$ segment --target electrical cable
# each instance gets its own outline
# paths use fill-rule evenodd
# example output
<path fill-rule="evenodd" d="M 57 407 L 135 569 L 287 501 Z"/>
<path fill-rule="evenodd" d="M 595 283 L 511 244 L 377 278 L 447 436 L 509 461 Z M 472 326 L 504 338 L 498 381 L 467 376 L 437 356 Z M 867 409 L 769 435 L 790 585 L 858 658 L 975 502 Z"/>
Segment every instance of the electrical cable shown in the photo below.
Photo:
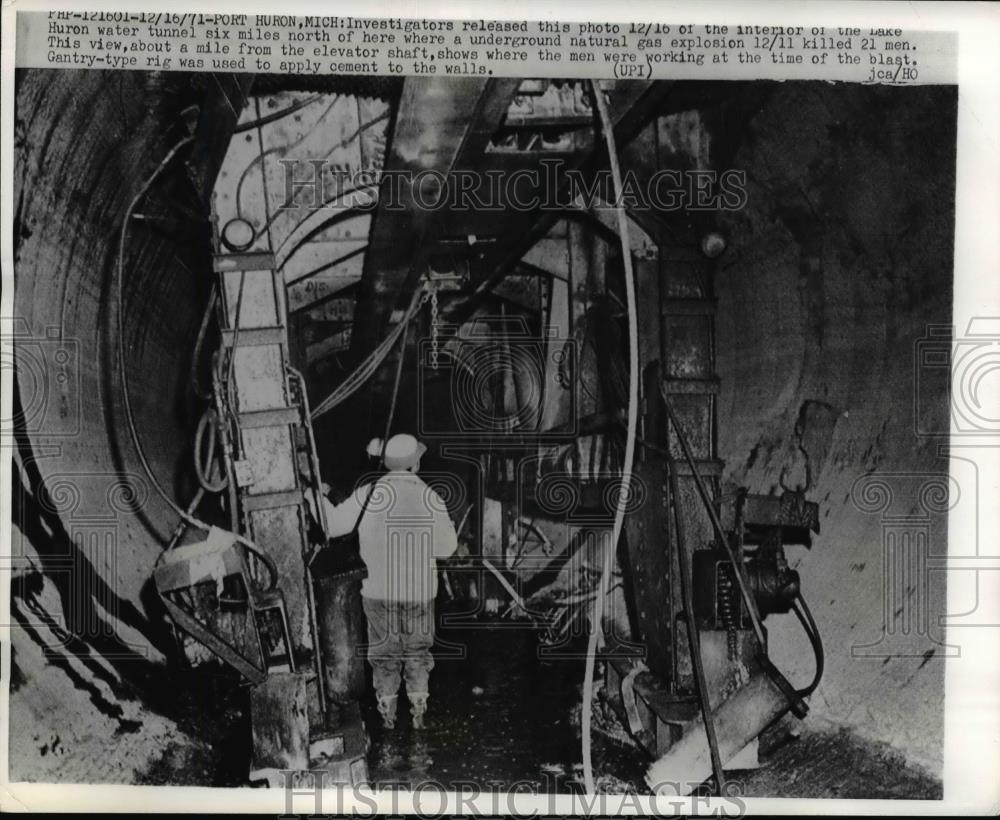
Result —
<path fill-rule="evenodd" d="M 590 85 L 606 145 L 616 197 L 616 211 L 624 271 L 629 337 L 629 382 L 626 444 L 622 468 L 622 475 L 610 546 L 605 543 L 603 567 L 594 606 L 586 658 L 582 708 L 582 751 L 585 787 L 587 794 L 593 794 L 595 790 L 592 762 L 591 735 L 593 686 L 598 638 L 602 627 L 603 605 L 609 589 L 617 546 L 622 531 L 631 485 L 638 416 L 638 342 L 636 289 L 626 214 L 622 206 L 623 184 L 612 123 L 606 102 L 596 80 L 591 80 Z"/>
<path fill-rule="evenodd" d="M 700 634 L 695 618 L 693 604 L 693 579 L 686 540 L 686 531 L 681 510 L 679 486 L 676 461 L 668 453 L 669 482 L 677 539 L 676 543 L 686 627 L 689 640 L 689 646 L 699 702 L 708 743 L 717 792 L 720 796 L 725 794 L 726 784 L 722 761 L 708 694 L 708 686 L 701 649 Z"/>
<path fill-rule="evenodd" d="M 726 537 L 716 511 L 708 498 L 706 490 L 697 469 L 687 441 L 680 427 L 666 394 L 665 388 L 661 384 L 661 392 L 666 410 L 674 427 L 679 442 L 691 467 L 698 489 L 714 528 L 732 566 L 741 594 L 749 612 L 759 644 L 759 650 L 766 659 L 766 640 L 761 617 L 754 597 L 747 587 L 741 564 L 737 560 Z M 818 685 L 822 676 L 825 659 L 821 636 L 805 600 L 800 594 L 793 603 L 793 607 L 811 642 L 816 660 L 816 671 L 812 683 L 804 689 L 793 691 L 800 698 L 812 693 Z M 662 449 L 644 442 L 645 445 L 655 450 Z"/>
<path fill-rule="evenodd" d="M 816 656 L 816 676 L 812 683 L 804 689 L 797 690 L 801 698 L 813 692 L 819 684 L 819 680 L 822 676 L 824 659 L 823 650 L 823 639 L 810 610 L 803 597 L 800 594 L 793 604 L 795 611 L 813 646 L 813 652 Z M 643 446 L 669 459 L 673 458 L 668 449 L 645 439 L 641 438 L 636 440 Z M 798 605 L 800 601 L 803 611 L 799 610 Z"/>
<path fill-rule="evenodd" d="M 164 552 L 168 552 L 176 547 L 188 526 L 188 522 L 182 519 L 178 523 Z M 194 496 L 187 509 L 188 514 L 192 515 L 199 505 L 205 494 L 204 488 L 199 486 Z"/>
<path fill-rule="evenodd" d="M 202 319 L 196 339 L 191 361 L 190 376 L 191 387 L 196 396 L 204 400 L 208 400 L 212 398 L 211 390 L 204 390 L 199 383 L 198 372 L 198 366 L 211 315 L 216 303 L 217 291 L 214 281 L 212 288 Z"/>
<path fill-rule="evenodd" d="M 201 486 L 208 493 L 219 493 L 228 486 L 228 477 L 224 475 L 216 481 L 212 481 L 210 471 L 214 473 L 214 458 L 216 442 L 216 414 L 213 408 L 208 407 L 202 415 L 197 426 L 195 436 L 193 457 L 196 475 Z M 206 430 L 209 434 L 209 444 L 207 450 L 203 451 L 202 447 Z M 204 465 L 202 461 L 202 455 L 204 451 L 205 457 Z"/>
<path fill-rule="evenodd" d="M 706 677 L 700 650 L 700 636 L 694 621 L 690 570 L 683 536 L 684 530 L 680 510 L 676 500 L 679 496 L 676 463 L 668 449 L 643 440 L 641 444 L 665 455 L 668 461 L 671 493 L 674 498 L 674 513 L 676 530 L 678 535 L 678 553 L 689 642 L 699 697 L 718 793 L 723 795 L 725 788 L 725 777 L 714 722 L 711 716 Z M 756 603 L 746 586 L 742 568 L 736 559 L 703 483 L 687 441 L 665 393 L 661 386 L 662 397 L 679 442 L 692 471 L 699 493 L 712 521 L 713 526 L 735 570 L 735 574 L 752 620 L 761 651 L 766 647 L 765 636 Z M 593 776 L 590 770 L 589 751 L 589 700 L 585 694 L 583 719 L 584 729 L 584 774 L 588 792 L 592 792 Z M 631 270 L 630 255 L 624 240 L 628 226 L 620 204 L 617 208 L 619 219 L 619 233 L 622 238 L 623 259 Z M 626 459 L 630 458 L 629 448 L 633 448 L 637 438 L 634 428 L 630 426 L 627 432 Z M 594 85 L 594 95 L 603 118 L 606 105 Z M 815 641 L 813 650 L 817 652 L 817 673 L 822 673 L 822 646 L 817 651 Z M 813 629 L 808 631 L 811 640 L 819 637 L 810 613 L 806 610 Z M 631 395 L 637 376 L 634 372 L 630 372 L 630 410 L 632 405 Z M 616 184 L 616 202 L 621 202 L 621 186 Z M 593 649 L 588 645 L 588 665 L 592 665 Z M 634 302 L 628 302 L 629 317 L 633 318 Z M 814 689 L 819 679 L 818 674 L 807 693 Z M 609 144 L 609 152 L 614 162 L 615 156 Z M 626 276 L 627 302 L 629 280 Z M 803 618 L 796 604 L 796 614 Z M 630 335 L 630 346 L 634 349 L 634 343 Z M 584 686 L 591 678 L 589 672 Z"/>
<path fill-rule="evenodd" d="M 188 523 L 184 520 L 180 520 L 175 529 L 170 541 L 165 550 L 168 552 L 176 547 L 180 539 L 188 527 Z M 206 490 L 203 486 L 199 486 L 187 509 L 188 515 L 193 515 L 195 511 L 200 504 L 206 494 Z M 214 475 L 217 471 L 218 464 L 213 461 L 209 467 L 211 471 L 210 475 Z"/>
<path fill-rule="evenodd" d="M 235 414 L 236 408 L 236 398 L 233 392 L 235 365 L 235 361 L 238 348 L 241 325 L 241 319 L 242 303 L 246 278 L 246 271 L 241 269 L 233 323 L 233 339 L 230 348 L 230 353 L 227 365 L 226 386 L 231 408 Z"/>
<path fill-rule="evenodd" d="M 384 433 L 380 450 L 380 460 L 384 459 L 385 451 L 388 442 L 395 413 L 404 362 L 405 358 L 408 326 L 408 320 L 403 326 L 403 330 L 401 334 L 400 345 L 392 395 Z"/>
<path fill-rule="evenodd" d="M 767 660 L 765 633 L 756 600 L 748 588 L 741 563 L 737 559 L 723 529 L 717 513 L 709 498 L 689 445 L 667 396 L 665 386 L 661 384 L 660 391 L 667 413 L 692 472 L 697 488 L 718 538 L 724 548 L 731 565 L 742 597 L 747 607 L 758 642 L 758 650 L 763 659 Z M 813 647 L 817 667 L 812 683 L 803 690 L 791 690 L 800 699 L 815 690 L 822 676 L 824 659 L 822 643 L 818 628 L 804 599 L 800 595 L 793 603 L 793 608 L 806 630 Z M 769 661 L 764 666 L 773 669 Z"/>
<path fill-rule="evenodd" d="M 228 504 L 230 515 L 230 531 L 238 532 L 240 524 L 239 515 L 238 482 L 235 472 L 234 465 L 235 457 L 231 433 L 226 426 L 220 423 L 219 430 L 222 442 L 225 467 L 229 492 L 228 497 Z M 213 353 L 212 360 L 212 379 L 216 413 L 219 420 L 225 419 L 227 415 L 223 397 L 224 391 L 222 385 L 222 346 Z"/>
<path fill-rule="evenodd" d="M 273 591 L 277 586 L 279 575 L 277 567 L 272 558 L 251 541 L 238 533 L 231 533 L 236 541 L 242 545 L 246 550 L 254 555 L 265 566 L 268 571 L 270 579 L 269 584 L 263 589 L 264 593 Z"/>
<path fill-rule="evenodd" d="M 372 377 L 391 351 L 395 343 L 405 331 L 408 324 L 420 309 L 422 302 L 422 290 L 416 289 L 410 304 L 401 320 L 371 354 L 324 399 L 313 408 L 310 416 L 314 420 L 328 412 L 351 396 Z"/>
<path fill-rule="evenodd" d="M 273 147 L 265 151 L 261 150 L 242 171 L 237 181 L 234 198 L 237 216 L 242 217 L 241 191 L 249 174 L 271 154 L 283 152 L 287 155 L 305 141 L 334 108 L 340 97 L 336 94 L 330 103 L 319 116 L 311 129 L 305 132 L 293 142 L 286 145 Z M 269 226 L 266 226 L 254 236 L 255 240 L 260 237 Z M 260 132 L 258 127 L 258 136 L 260 139 Z M 262 168 L 262 177 L 264 172 Z"/>
<path fill-rule="evenodd" d="M 734 570 L 734 574 L 742 597 L 749 613 L 761 653 L 766 650 L 766 639 L 762 621 L 756 601 L 747 584 L 742 565 L 735 555 L 709 496 L 686 437 L 670 403 L 665 386 L 661 383 L 660 392 L 666 410 L 691 471 L 699 494 L 718 538 Z"/>
<path fill-rule="evenodd" d="M 323 201 L 321 207 L 298 222 L 286 234 L 275 251 L 275 265 L 282 270 L 291 258 L 311 239 L 321 231 L 340 220 L 349 218 L 377 202 L 378 187 L 373 184 L 359 186 L 341 191 Z M 352 195 L 365 195 L 372 196 L 368 203 L 345 204 Z M 338 262 L 362 251 L 355 250 L 337 260 Z M 309 276 L 315 271 L 296 277 L 295 281 L 299 281 Z"/>
<path fill-rule="evenodd" d="M 268 186 L 267 174 L 262 163 L 261 180 L 261 184 L 263 195 L 263 201 L 266 223 L 263 231 L 267 233 L 267 242 L 268 250 L 273 256 L 274 252 L 274 244 L 271 229 L 273 219 L 270 210 L 270 198 Z M 258 147 L 262 158 L 266 153 L 264 148 L 262 127 L 257 127 Z M 259 120 L 261 118 L 260 109 L 260 98 L 256 97 L 254 103 L 256 113 Z"/>
<path fill-rule="evenodd" d="M 129 391 L 124 355 L 125 341 L 124 337 L 123 296 L 124 264 L 129 222 L 136 207 L 151 186 L 180 150 L 194 140 L 194 136 L 188 136 L 179 141 L 167 154 L 149 178 L 145 181 L 131 201 L 125 212 L 119 243 L 117 269 L 117 337 L 118 345 L 117 356 L 126 421 L 140 463 L 158 494 L 174 511 L 179 517 L 200 528 L 208 529 L 207 525 L 190 515 L 177 504 L 166 492 L 155 475 L 147 460 L 136 429 Z"/>
<path fill-rule="evenodd" d="M 825 665 L 825 658 L 824 649 L 820 632 L 809 608 L 803 597 L 800 593 L 793 602 L 793 608 L 809 639 L 813 649 L 815 660 L 815 670 L 813 680 L 807 687 L 795 690 L 798 696 L 803 698 L 813 693 L 818 686 L 823 674 Z"/>
<path fill-rule="evenodd" d="M 401 333 L 389 338 L 402 338 L 391 397 L 389 410 L 379 452 L 379 461 L 384 463 L 385 453 L 394 419 L 406 350 L 406 332 L 410 316 L 400 323 Z M 356 525 L 360 524 L 375 488 L 377 481 L 372 484 Z M 320 550 L 317 550 L 306 560 L 307 571 Z M 414 295 L 411 306 L 415 304 L 419 306 L 418 300 L 420 293 L 419 289 Z M 305 384 L 303 380 L 301 389 L 305 390 Z M 312 413 L 311 418 L 315 417 L 316 413 Z"/>
<path fill-rule="evenodd" d="M 311 132 L 307 133 L 290 145 L 276 147 L 265 150 L 261 147 L 261 152 L 243 171 L 238 181 L 236 195 L 237 215 L 242 217 L 241 190 L 247 177 L 258 161 L 262 161 L 271 154 L 283 152 L 286 156 L 290 150 L 296 147 L 307 138 Z M 321 160 L 326 160 L 336 151 L 345 147 L 367 130 L 390 118 L 390 112 L 387 111 L 360 126 L 351 134 L 330 150 Z M 255 236 L 255 240 L 270 230 L 273 224 L 279 216 L 283 216 L 293 213 L 289 210 L 280 209 L 272 215 L 267 215 L 265 224 Z M 324 119 L 339 99 L 338 96 L 325 111 L 320 115 L 314 128 Z M 262 131 L 258 128 L 259 138 Z M 262 170 L 262 178 L 266 181 Z"/>
<path fill-rule="evenodd" d="M 269 124 L 292 114 L 304 108 L 323 97 L 323 94 L 314 94 L 308 98 L 294 103 L 280 110 L 251 121 L 236 126 L 233 133 L 238 134 Z"/>
<path fill-rule="evenodd" d="M 117 320 L 117 339 L 118 343 L 117 358 L 126 423 L 138 458 L 143 469 L 155 490 L 169 507 L 185 522 L 206 532 L 211 532 L 211 526 L 180 507 L 161 485 L 147 459 L 137 431 L 129 390 L 124 351 L 125 347 L 123 306 L 124 300 L 123 290 L 125 257 L 130 219 L 136 207 L 156 180 L 182 148 L 195 141 L 193 134 L 178 141 L 168 152 L 154 171 L 145 181 L 127 207 L 124 215 L 118 249 L 116 294 Z M 279 577 L 274 561 L 248 539 L 237 533 L 231 533 L 235 540 L 258 558 L 269 571 L 271 582 L 266 591 L 273 590 Z"/>

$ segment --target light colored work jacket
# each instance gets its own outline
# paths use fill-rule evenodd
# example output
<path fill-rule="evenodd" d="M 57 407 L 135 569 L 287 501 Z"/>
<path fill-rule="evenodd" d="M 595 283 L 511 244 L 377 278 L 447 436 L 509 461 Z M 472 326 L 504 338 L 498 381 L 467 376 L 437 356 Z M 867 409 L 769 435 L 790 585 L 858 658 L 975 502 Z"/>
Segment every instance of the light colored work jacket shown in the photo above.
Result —
<path fill-rule="evenodd" d="M 343 502 L 335 506 L 325 498 L 327 525 L 330 537 L 350 533 L 364 507 L 364 514 L 358 529 L 361 556 L 368 570 L 368 576 L 362 583 L 363 597 L 394 601 L 432 602 L 437 592 L 436 559 L 450 557 L 457 550 L 457 533 L 446 506 L 440 495 L 415 474 L 404 470 L 393 470 L 375 480 L 371 499 L 365 508 L 365 501 L 373 483 L 363 485 Z"/>

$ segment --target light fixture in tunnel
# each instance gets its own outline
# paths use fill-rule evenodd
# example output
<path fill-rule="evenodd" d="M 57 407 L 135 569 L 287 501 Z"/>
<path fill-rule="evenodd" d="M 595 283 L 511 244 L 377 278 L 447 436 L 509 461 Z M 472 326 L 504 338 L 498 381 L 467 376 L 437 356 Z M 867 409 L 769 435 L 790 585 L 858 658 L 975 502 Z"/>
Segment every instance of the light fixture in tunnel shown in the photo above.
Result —
<path fill-rule="evenodd" d="M 727 249 L 727 242 L 725 237 L 721 232 L 713 231 L 704 235 L 701 241 L 701 250 L 706 257 L 713 259 L 718 257 Z"/>
<path fill-rule="evenodd" d="M 256 235 L 255 231 L 251 223 L 245 219 L 237 217 L 228 221 L 223 228 L 221 236 L 222 241 L 229 250 L 237 252 L 244 251 L 252 245 Z"/>

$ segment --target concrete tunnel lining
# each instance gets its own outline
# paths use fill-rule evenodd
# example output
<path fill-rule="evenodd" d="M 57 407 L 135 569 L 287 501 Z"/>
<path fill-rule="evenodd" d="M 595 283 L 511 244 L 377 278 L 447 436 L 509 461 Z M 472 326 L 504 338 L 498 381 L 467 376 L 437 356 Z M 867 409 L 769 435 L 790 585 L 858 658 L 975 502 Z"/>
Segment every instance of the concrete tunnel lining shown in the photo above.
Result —
<path fill-rule="evenodd" d="M 946 648 L 938 624 L 904 620 L 920 608 L 931 621 L 946 613 L 945 572 L 909 579 L 905 598 L 885 599 L 886 576 L 904 571 L 890 552 L 894 519 L 915 534 L 926 532 L 928 554 L 947 554 L 948 508 L 957 501 L 948 470 L 962 468 L 939 451 L 949 428 L 947 389 L 929 382 L 935 375 L 914 366 L 930 328 L 951 326 L 957 96 L 954 88 L 922 89 L 906 101 L 892 89 L 854 88 L 833 95 L 793 84 L 781 89 L 754 121 L 734 164 L 748 172 L 748 195 L 758 206 L 730 216 L 731 250 L 715 282 L 719 295 L 720 448 L 731 484 L 764 493 L 811 483 L 809 494 L 822 504 L 822 530 L 810 550 L 791 550 L 829 647 L 827 680 L 812 707 L 817 716 L 900 747 L 931 770 L 940 768 L 944 730 L 942 702 Z M 778 616 L 773 625 L 776 661 L 802 681 L 812 669 L 794 618 Z M 894 106 L 894 112 L 869 126 L 860 125 L 852 111 Z M 804 226 L 786 211 L 789 201 L 809 214 Z M 887 493 L 884 505 L 865 496 L 876 488 Z M 905 629 L 933 637 L 901 641 Z M 779 117 L 782 109 L 801 112 L 792 123 Z M 946 501 L 931 499 L 936 487 Z"/>
<path fill-rule="evenodd" d="M 52 370 L 43 417 L 25 422 L 44 431 L 32 437 L 33 465 L 54 495 L 65 476 L 68 496 L 55 502 L 68 530 L 78 518 L 110 516 L 120 521 L 113 582 L 120 600 L 138 605 L 152 563 L 174 526 L 173 514 L 148 484 L 125 428 L 116 362 L 117 350 L 111 285 L 124 211 L 144 178 L 149 177 L 173 140 L 179 139 L 178 111 L 162 101 L 181 102 L 184 84 L 148 75 L 53 71 L 22 76 L 19 85 L 18 160 L 23 172 L 18 174 L 15 317 L 30 339 L 46 339 L 52 330 L 59 334 L 54 341 L 73 348 L 80 378 L 60 384 Z M 162 227 L 151 219 L 131 228 L 124 287 L 126 356 L 132 402 L 144 449 L 161 483 L 182 498 L 193 491 L 180 478 L 187 455 L 176 443 L 192 436 L 195 408 L 187 379 L 194 338 L 210 285 L 203 272 L 209 250 L 207 224 L 198 224 L 200 196 L 177 163 L 157 188 L 184 205 L 184 213 L 147 199 L 142 205 L 164 213 Z M 113 495 L 120 477 L 133 484 L 134 498 Z M 151 102 L 162 104 L 153 117 L 147 114 Z M 22 404 L 31 405 L 34 399 L 21 396 Z"/>
<path fill-rule="evenodd" d="M 822 156 L 824 134 L 789 132 L 782 105 L 823 107 L 830 99 L 787 83 L 756 118 L 742 158 L 763 199 L 796 184 L 799 168 L 817 169 L 807 184 L 825 187 L 827 215 L 834 211 L 835 223 L 803 243 L 798 222 L 761 210 L 732 218 L 732 246 L 719 279 L 720 452 L 727 462 L 727 478 L 762 492 L 801 477 L 784 470 L 799 455 L 784 444 L 808 402 L 817 402 L 824 422 L 824 463 L 814 466 L 815 492 L 831 506 L 822 535 L 798 564 L 808 584 L 844 592 L 814 605 L 833 645 L 854 643 L 852 622 L 877 633 L 883 612 L 877 591 L 882 521 L 849 501 L 860 455 L 869 470 L 895 474 L 948 472 L 931 437 L 912 445 L 913 345 L 929 323 L 949 323 L 954 174 L 954 146 L 955 89 L 912 89 L 921 96 L 894 129 L 879 137 L 869 133 L 846 136 L 836 158 Z M 80 364 L 78 381 L 48 381 L 42 436 L 24 419 L 28 434 L 19 455 L 27 481 L 43 481 L 67 535 L 94 516 L 117 519 L 118 543 L 95 570 L 113 590 L 107 617 L 124 622 L 134 639 L 149 642 L 149 657 L 158 661 L 159 627 L 145 622 L 150 568 L 175 525 L 175 516 L 146 483 L 123 421 L 114 358 L 114 324 L 106 319 L 122 216 L 135 191 L 182 132 L 180 113 L 198 100 L 186 77 L 89 71 L 36 71 L 19 76 L 16 144 L 15 329 L 31 339 L 72 346 Z M 135 415 L 145 451 L 162 484 L 182 500 L 194 490 L 185 470 L 197 413 L 187 380 L 194 339 L 208 292 L 208 224 L 196 225 L 214 180 L 202 177 L 199 189 L 178 161 L 160 187 L 182 210 L 159 204 L 164 222 L 147 221 L 132 229 L 125 287 L 127 358 Z M 938 658 L 851 659 L 832 662 L 819 713 L 833 723 L 895 745 L 912 761 L 937 771 L 941 763 L 943 665 Z M 205 167 L 219 167 L 234 120 L 200 136 Z M 824 124 L 871 104 L 870 90 L 856 89 L 837 112 L 797 118 L 798 127 Z M 917 214 L 879 195 L 887 189 L 934 206 Z M 889 229 L 924 239 L 909 249 L 884 242 Z M 922 148 L 924 160 L 903 167 L 901 146 Z M 793 653 L 783 657 L 778 660 L 800 676 L 810 671 Z M 842 210 L 862 186 L 867 211 Z M 771 143 L 790 150 L 778 160 L 755 153 Z M 122 475 L 138 481 L 135 500 L 118 487 Z M 931 612 L 943 612 L 943 583 L 932 591 Z M 933 521 L 938 544 L 946 532 L 945 514 Z M 22 391 L 39 389 L 26 372 L 18 377 Z M 926 411 L 938 425 L 946 408 L 931 405 Z M 793 624 L 775 628 L 791 645 Z M 880 252 L 889 267 L 866 268 Z M 825 298 L 809 301 L 818 281 Z M 874 226 L 891 209 L 883 234 Z M 865 156 L 882 162 L 866 172 Z M 21 395 L 23 407 L 38 403 Z"/>

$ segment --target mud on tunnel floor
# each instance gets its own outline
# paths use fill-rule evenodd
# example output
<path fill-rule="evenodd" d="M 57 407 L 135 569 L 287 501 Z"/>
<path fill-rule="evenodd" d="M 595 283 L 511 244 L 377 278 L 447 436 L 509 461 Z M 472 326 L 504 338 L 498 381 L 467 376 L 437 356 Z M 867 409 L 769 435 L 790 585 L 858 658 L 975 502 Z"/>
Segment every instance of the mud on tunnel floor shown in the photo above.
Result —
<path fill-rule="evenodd" d="M 472 784 L 483 790 L 541 793 L 584 793 L 580 756 L 580 696 L 584 665 L 582 651 L 540 660 L 537 634 L 523 624 L 511 623 L 504 628 L 442 626 L 437 636 L 431 698 L 424 730 L 412 730 L 405 696 L 401 696 L 396 728 L 382 730 L 373 702 L 364 703 L 365 720 L 372 736 L 368 759 L 370 783 L 378 790 L 438 787 L 453 790 Z M 808 728 L 791 719 L 778 723 L 761 737 L 759 769 L 729 771 L 729 794 L 756 797 L 875 799 L 942 799 L 941 781 L 908 763 L 892 748 L 865 740 L 846 730 Z M 203 744 L 173 744 L 140 778 L 141 784 L 244 786 L 250 751 L 249 713 L 240 691 L 200 676 L 178 688 L 177 706 L 188 716 L 177 724 L 203 725 L 201 736 L 216 738 Z M 650 760 L 623 736 L 616 722 L 606 720 L 598 690 L 595 700 L 594 764 L 598 790 L 610 793 L 649 793 L 642 776 Z M 710 794 L 708 784 L 699 791 Z"/>

